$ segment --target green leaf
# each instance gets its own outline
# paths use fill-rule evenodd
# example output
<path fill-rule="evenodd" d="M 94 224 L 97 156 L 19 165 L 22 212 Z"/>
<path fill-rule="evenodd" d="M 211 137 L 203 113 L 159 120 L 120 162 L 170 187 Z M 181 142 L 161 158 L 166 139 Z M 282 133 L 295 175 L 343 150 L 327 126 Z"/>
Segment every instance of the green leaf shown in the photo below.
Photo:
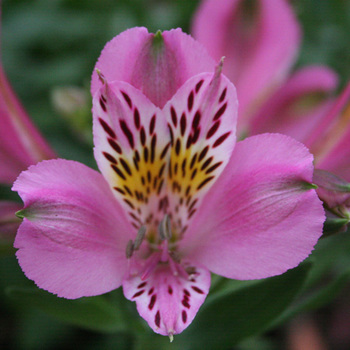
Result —
<path fill-rule="evenodd" d="M 115 331 L 126 330 L 128 322 L 123 317 L 123 312 L 120 310 L 104 296 L 90 297 L 71 300 L 59 298 L 54 295 L 39 289 L 32 287 L 21 287 L 14 286 L 7 287 L 5 291 L 8 296 L 19 304 L 27 305 L 35 307 L 48 314 L 55 317 L 60 320 L 67 323 L 92 330 L 106 332 L 111 332 Z"/>
<path fill-rule="evenodd" d="M 305 264 L 295 269 L 291 270 L 280 276 L 270 278 L 262 280 L 224 295 L 220 298 L 216 297 L 207 300 L 198 314 L 192 325 L 182 335 L 175 337 L 174 341 L 178 341 L 182 343 L 184 349 L 216 349 L 227 348 L 250 336 L 260 333 L 269 327 L 269 326 L 291 303 L 302 287 L 311 265 Z M 187 344 L 192 344 L 190 348 Z"/>

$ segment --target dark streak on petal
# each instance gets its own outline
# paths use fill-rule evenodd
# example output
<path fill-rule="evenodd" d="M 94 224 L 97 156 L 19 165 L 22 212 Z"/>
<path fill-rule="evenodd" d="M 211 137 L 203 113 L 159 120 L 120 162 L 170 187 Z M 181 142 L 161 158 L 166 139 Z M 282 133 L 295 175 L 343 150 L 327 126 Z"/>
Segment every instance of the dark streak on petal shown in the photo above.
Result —
<path fill-rule="evenodd" d="M 125 176 L 119 168 L 113 164 L 111 166 L 113 170 L 117 173 L 118 176 L 124 180 L 126 180 L 126 177 Z"/>
<path fill-rule="evenodd" d="M 102 153 L 106 159 L 110 162 L 114 164 L 117 164 L 117 160 L 111 155 L 107 152 L 102 152 Z"/>
<path fill-rule="evenodd" d="M 149 129 L 149 133 L 152 135 L 154 131 L 155 127 L 156 115 L 153 115 L 150 122 Z"/>
<path fill-rule="evenodd" d="M 123 167 L 127 173 L 131 176 L 132 174 L 131 170 L 130 169 L 130 168 L 126 162 L 123 158 L 121 158 L 119 159 Z"/>
<path fill-rule="evenodd" d="M 174 127 L 178 126 L 177 125 L 177 117 L 176 112 L 173 106 L 171 106 L 170 113 L 171 111 L 171 116 Z"/>
<path fill-rule="evenodd" d="M 196 286 L 191 286 L 191 288 L 195 291 L 200 294 L 204 294 L 204 293 L 201 289 Z"/>
<path fill-rule="evenodd" d="M 215 121 L 219 119 L 224 113 L 227 107 L 227 101 L 216 113 L 214 116 L 213 121 Z"/>
<path fill-rule="evenodd" d="M 193 105 L 194 99 L 194 95 L 193 91 L 191 91 L 188 97 L 188 102 L 187 100 L 188 108 L 189 112 L 191 112 Z"/>
<path fill-rule="evenodd" d="M 222 93 L 219 99 L 219 103 L 223 102 L 224 98 L 225 100 L 227 89 L 227 88 L 226 86 Z"/>
<path fill-rule="evenodd" d="M 160 314 L 159 310 L 158 310 L 155 316 L 155 323 L 157 327 L 160 327 Z"/>
<path fill-rule="evenodd" d="M 186 120 L 186 116 L 185 113 L 183 113 L 180 120 L 180 131 L 182 136 L 184 136 L 186 129 L 187 124 Z"/>
<path fill-rule="evenodd" d="M 186 323 L 187 321 L 187 313 L 184 309 L 182 312 L 182 319 L 183 323 Z"/>
<path fill-rule="evenodd" d="M 152 295 L 152 296 L 150 300 L 150 302 L 148 306 L 149 310 L 152 310 L 155 304 L 157 297 L 157 295 L 156 294 Z"/>
<path fill-rule="evenodd" d="M 116 135 L 115 133 L 109 125 L 101 118 L 98 119 L 102 127 L 107 134 L 114 139 L 116 139 Z"/>
<path fill-rule="evenodd" d="M 211 157 L 207 159 L 203 164 L 201 168 L 201 170 L 204 170 L 209 166 L 213 159 L 213 157 Z"/>
<path fill-rule="evenodd" d="M 146 134 L 143 126 L 140 131 L 140 138 L 142 146 L 144 146 L 146 142 Z"/>
<path fill-rule="evenodd" d="M 216 132 L 218 129 L 220 125 L 220 120 L 219 120 L 214 123 L 214 124 L 209 130 L 206 136 L 206 139 L 210 139 Z"/>
<path fill-rule="evenodd" d="M 228 132 L 226 133 L 221 136 L 214 142 L 213 147 L 214 148 L 218 147 L 219 145 L 223 143 L 228 136 L 229 136 L 230 132 Z"/>
<path fill-rule="evenodd" d="M 134 120 L 135 126 L 139 131 L 140 125 L 140 115 L 138 110 L 135 106 L 134 113 Z"/>
<path fill-rule="evenodd" d="M 127 138 L 130 146 L 132 148 L 134 148 L 134 141 L 132 132 L 131 132 L 126 123 L 124 120 L 120 120 L 120 126 L 124 134 Z"/>
<path fill-rule="evenodd" d="M 202 188 L 210 181 L 214 178 L 214 176 L 210 176 L 212 177 L 209 177 L 204 180 L 198 185 L 197 190 L 200 190 Z"/>
<path fill-rule="evenodd" d="M 198 93 L 204 81 L 205 80 L 201 80 L 196 84 L 195 88 L 195 92 Z"/>
<path fill-rule="evenodd" d="M 220 166 L 223 162 L 218 162 L 216 163 L 208 169 L 205 173 L 208 174 L 212 172 Z"/>
<path fill-rule="evenodd" d="M 201 116 L 201 114 L 199 110 L 196 111 L 198 112 L 196 112 L 192 122 L 192 129 L 195 129 L 193 130 L 197 129 L 200 122 Z"/>
<path fill-rule="evenodd" d="M 130 109 L 132 108 L 132 102 L 129 96 L 129 95 L 122 91 L 121 92 Z"/>
<path fill-rule="evenodd" d="M 141 290 L 135 293 L 132 297 L 133 298 L 135 298 L 141 295 L 145 292 L 144 288 L 143 290 Z"/>

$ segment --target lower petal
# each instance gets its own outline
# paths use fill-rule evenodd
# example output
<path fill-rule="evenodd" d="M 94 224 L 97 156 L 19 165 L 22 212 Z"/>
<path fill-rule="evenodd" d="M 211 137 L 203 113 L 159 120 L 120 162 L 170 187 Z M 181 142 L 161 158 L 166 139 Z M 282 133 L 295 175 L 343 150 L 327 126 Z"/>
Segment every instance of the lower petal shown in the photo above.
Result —
<path fill-rule="evenodd" d="M 132 228 L 101 174 L 77 162 L 60 160 L 43 161 L 21 174 L 13 186 L 13 190 L 18 191 L 25 204 L 25 208 L 18 214 L 24 217 L 15 240 L 15 248 L 19 248 L 16 254 L 20 265 L 26 276 L 34 281 L 39 287 L 63 297 L 72 299 L 84 296 L 90 296 L 105 293 L 120 286 L 127 268 L 127 263 L 125 255 L 125 247 L 135 229 Z"/>
<path fill-rule="evenodd" d="M 189 264 L 184 264 L 185 268 L 179 265 L 172 267 L 168 264 L 159 264 L 153 272 L 148 278 L 143 280 L 138 276 L 132 276 L 123 282 L 123 288 L 125 297 L 130 300 L 136 302 L 138 312 L 147 322 L 154 332 L 164 335 L 168 335 L 171 339 L 173 335 L 181 333 L 191 323 L 207 295 L 209 291 L 210 283 L 210 274 L 207 269 L 200 267 L 194 267 Z"/>

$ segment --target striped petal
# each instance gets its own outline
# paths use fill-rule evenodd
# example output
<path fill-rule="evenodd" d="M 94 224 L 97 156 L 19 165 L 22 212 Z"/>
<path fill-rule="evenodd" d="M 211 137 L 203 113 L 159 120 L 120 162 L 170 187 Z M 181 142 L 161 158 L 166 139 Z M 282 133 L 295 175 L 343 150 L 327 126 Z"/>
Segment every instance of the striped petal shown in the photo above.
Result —
<path fill-rule="evenodd" d="M 169 265 L 158 265 L 156 269 L 148 278 L 143 280 L 139 276 L 131 277 L 123 282 L 123 288 L 125 297 L 130 300 L 136 302 L 138 312 L 148 323 L 151 328 L 157 333 L 170 336 L 180 333 L 189 326 L 205 299 L 209 291 L 210 283 L 210 272 L 204 268 L 195 267 L 188 263 L 183 266 L 177 266 L 174 268 L 180 270 L 175 274 Z"/>

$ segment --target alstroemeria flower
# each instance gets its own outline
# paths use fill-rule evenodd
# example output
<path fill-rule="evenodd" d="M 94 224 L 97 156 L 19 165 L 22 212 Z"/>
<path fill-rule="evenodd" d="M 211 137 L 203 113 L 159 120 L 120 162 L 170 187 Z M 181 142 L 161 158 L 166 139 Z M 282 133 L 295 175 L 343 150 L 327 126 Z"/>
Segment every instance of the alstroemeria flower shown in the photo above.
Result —
<path fill-rule="evenodd" d="M 32 123 L 27 114 L 18 100 L 9 83 L 0 64 L 0 120 L 1 124 L 0 133 L 0 183 L 8 184 L 12 184 L 21 171 L 25 170 L 31 165 L 45 159 L 56 158 L 55 154 Z"/>
<path fill-rule="evenodd" d="M 263 101 L 280 85 L 287 74 L 296 57 L 301 36 L 299 25 L 288 2 L 284 0 L 267 1 L 261 0 L 252 1 L 236 0 L 203 0 L 194 18 L 192 30 L 194 37 L 206 47 L 211 55 L 217 60 L 225 55 L 225 66 L 223 72 L 236 86 L 240 103 L 239 112 L 239 130 L 246 130 L 248 123 Z"/>
<path fill-rule="evenodd" d="M 181 332 L 190 324 L 210 290 L 210 271 L 229 278 L 242 279 L 264 278 L 282 273 L 298 264 L 309 255 L 321 234 L 324 215 L 322 206 L 312 185 L 313 157 L 302 144 L 284 135 L 266 134 L 252 137 L 236 144 L 235 132 L 237 109 L 237 99 L 234 86 L 221 72 L 221 64 L 213 71 L 190 75 L 189 64 L 198 53 L 199 44 L 178 30 L 150 35 L 144 28 L 137 28 L 123 33 L 108 43 L 97 64 L 99 77 L 93 78 L 94 154 L 101 174 L 77 162 L 61 160 L 44 161 L 22 173 L 12 188 L 24 199 L 25 207 L 20 214 L 24 219 L 15 241 L 18 260 L 25 274 L 40 287 L 65 298 L 76 298 L 101 294 L 122 286 L 127 299 L 135 301 L 140 314 L 155 332 L 172 337 Z M 137 77 L 135 85 L 118 79 L 112 81 L 113 70 L 131 69 L 127 76 Z M 114 53 L 130 49 L 121 57 Z M 181 82 L 177 90 L 175 82 Z"/>
<path fill-rule="evenodd" d="M 283 133 L 301 140 L 322 117 L 331 103 L 330 94 L 334 92 L 337 82 L 337 75 L 327 67 L 319 66 L 309 66 L 293 74 L 286 80 L 287 75 L 291 69 L 297 55 L 301 36 L 300 28 L 289 3 L 285 0 L 266 1 L 260 0 L 249 1 L 237 0 L 203 0 L 194 18 L 192 33 L 196 39 L 205 45 L 211 55 L 217 59 L 225 55 L 225 66 L 223 72 L 236 85 L 240 105 L 239 109 L 238 130 L 239 136 L 246 136 L 268 131 Z"/>

